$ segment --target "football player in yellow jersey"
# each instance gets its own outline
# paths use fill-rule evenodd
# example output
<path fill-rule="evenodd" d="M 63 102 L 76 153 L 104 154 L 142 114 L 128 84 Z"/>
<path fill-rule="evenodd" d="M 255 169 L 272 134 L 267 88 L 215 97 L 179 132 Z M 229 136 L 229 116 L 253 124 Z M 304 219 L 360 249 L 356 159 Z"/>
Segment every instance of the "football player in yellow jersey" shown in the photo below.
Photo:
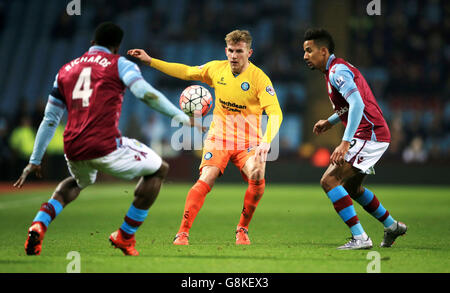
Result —
<path fill-rule="evenodd" d="M 188 193 L 181 225 L 173 243 L 177 245 L 188 245 L 189 231 L 195 218 L 203 204 L 206 196 L 213 186 L 216 180 L 224 171 L 230 159 L 239 169 L 243 177 L 248 183 L 248 188 L 245 195 L 243 208 L 236 231 L 236 244 L 250 244 L 248 233 L 248 226 L 265 189 L 265 165 L 271 142 L 278 132 L 282 119 L 282 114 L 277 97 L 270 80 L 263 71 L 250 62 L 249 58 L 253 52 L 251 48 L 252 37 L 247 30 L 236 30 L 227 34 L 225 52 L 228 60 L 212 61 L 200 66 L 188 66 L 183 64 L 167 62 L 150 57 L 143 49 L 129 49 L 128 54 L 139 59 L 144 63 L 168 75 L 185 80 L 196 80 L 206 83 L 215 89 L 215 108 L 213 114 L 213 118 L 203 150 L 202 161 L 200 165 L 200 177 Z M 261 121 L 263 111 L 267 113 L 268 119 L 266 132 L 262 136 Z"/>

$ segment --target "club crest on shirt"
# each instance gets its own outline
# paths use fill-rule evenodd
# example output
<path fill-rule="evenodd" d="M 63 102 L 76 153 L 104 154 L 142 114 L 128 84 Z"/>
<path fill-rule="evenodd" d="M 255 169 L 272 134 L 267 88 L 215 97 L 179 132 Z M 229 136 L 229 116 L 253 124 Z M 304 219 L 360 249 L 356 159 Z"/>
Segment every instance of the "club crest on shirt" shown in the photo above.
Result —
<path fill-rule="evenodd" d="M 266 93 L 267 91 L 270 95 L 274 96 L 275 95 L 275 91 L 273 87 L 269 85 L 269 86 L 266 87 Z"/>
<path fill-rule="evenodd" d="M 250 86 L 248 82 L 243 82 L 241 85 L 241 89 L 245 91 L 249 90 Z"/>
<path fill-rule="evenodd" d="M 213 155 L 212 154 L 211 152 L 207 152 L 204 156 L 204 159 L 207 160 L 211 159 Z"/>

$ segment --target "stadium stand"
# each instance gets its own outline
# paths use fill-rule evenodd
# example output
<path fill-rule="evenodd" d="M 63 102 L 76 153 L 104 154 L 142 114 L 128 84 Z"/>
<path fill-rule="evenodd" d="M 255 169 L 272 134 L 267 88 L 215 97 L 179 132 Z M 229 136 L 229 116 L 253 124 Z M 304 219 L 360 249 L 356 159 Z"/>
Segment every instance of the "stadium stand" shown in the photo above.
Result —
<path fill-rule="evenodd" d="M 197 66 L 214 59 L 224 59 L 224 35 L 234 28 L 250 29 L 254 38 L 252 61 L 263 69 L 271 77 L 285 115 L 284 123 L 280 131 L 282 157 L 297 158 L 302 145 L 307 143 L 305 134 L 313 127 L 305 123 L 306 102 L 310 98 L 306 84 L 306 67 L 302 60 L 301 42 L 304 30 L 312 22 L 314 0 L 252 1 L 223 1 L 215 0 L 93 1 L 83 1 L 82 17 L 66 15 L 66 1 L 15 0 L 11 1 L 0 1 L 0 120 L 6 141 L 23 114 L 31 115 L 37 103 L 45 103 L 56 73 L 62 64 L 82 54 L 88 47 L 92 31 L 98 23 L 109 19 L 117 22 L 126 32 L 120 53 L 124 56 L 127 48 L 146 48 L 155 57 Z M 347 58 L 361 70 L 372 87 L 389 123 L 393 139 L 388 155 L 393 159 L 406 162 L 449 161 L 450 137 L 450 82 L 448 71 L 450 48 L 444 39 L 450 29 L 449 1 L 437 0 L 383 1 L 383 18 L 368 18 L 358 1 L 351 0 L 352 17 L 347 20 L 349 31 Z M 145 126 L 149 116 L 155 114 L 126 92 L 120 128 L 125 136 L 130 131 L 136 131 L 133 137 L 148 140 Z M 180 92 L 190 83 L 173 79 L 141 66 L 144 77 L 177 105 Z M 159 139 L 167 145 L 176 128 L 167 127 Z M 170 125 L 169 118 L 156 114 L 157 125 Z M 10 152 L 2 143 L 1 162 L 8 160 Z M 18 175 L 3 172 L 1 180 L 10 180 Z"/>

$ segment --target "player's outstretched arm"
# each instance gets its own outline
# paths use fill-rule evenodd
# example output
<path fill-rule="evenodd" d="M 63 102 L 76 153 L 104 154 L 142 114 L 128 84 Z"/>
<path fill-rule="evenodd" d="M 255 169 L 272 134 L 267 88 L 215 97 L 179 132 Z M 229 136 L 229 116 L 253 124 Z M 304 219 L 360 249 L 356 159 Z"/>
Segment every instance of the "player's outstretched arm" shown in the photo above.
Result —
<path fill-rule="evenodd" d="M 162 72 L 173 77 L 184 80 L 197 80 L 208 83 L 203 78 L 202 73 L 202 69 L 197 66 L 190 66 L 183 64 L 179 63 L 167 62 L 154 58 L 150 57 L 144 50 L 140 49 L 132 49 L 127 52 L 129 55 L 138 59 L 145 64 Z"/>
<path fill-rule="evenodd" d="M 139 80 L 136 84 L 141 83 L 140 87 L 146 88 L 139 91 L 145 91 L 145 93 L 141 99 L 145 104 L 161 113 L 166 115 L 172 118 L 186 126 L 195 127 L 202 132 L 206 132 L 208 128 L 206 128 L 201 125 L 199 125 L 194 117 L 190 117 L 178 108 L 165 97 L 162 93 L 155 89 L 150 85 L 143 80 Z M 134 86 L 129 89 L 137 96 L 139 95 L 135 94 L 138 92 Z"/>
<path fill-rule="evenodd" d="M 118 63 L 119 76 L 122 81 L 130 90 L 133 94 L 135 96 L 147 105 L 157 111 L 168 116 L 185 125 L 192 126 L 196 126 L 192 120 L 180 109 L 177 107 L 160 92 L 152 86 L 145 80 L 136 64 L 123 57 L 120 57 Z M 200 127 L 199 130 L 203 130 Z"/>
<path fill-rule="evenodd" d="M 152 58 L 142 49 L 132 49 L 128 50 L 127 54 L 138 59 L 143 63 L 146 65 L 151 66 L 151 64 Z"/>
<path fill-rule="evenodd" d="M 29 174 L 34 173 L 38 178 L 42 178 L 41 166 L 30 163 L 24 168 L 24 169 L 21 175 L 17 181 L 15 182 L 13 186 L 19 188 L 21 188 L 25 182 Z"/>
<path fill-rule="evenodd" d="M 41 167 L 41 162 L 47 147 L 53 137 L 62 116 L 63 116 L 65 107 L 62 102 L 50 95 L 47 104 L 45 111 L 44 117 L 38 129 L 34 145 L 32 154 L 30 158 L 29 164 L 25 167 L 20 177 L 14 184 L 15 187 L 20 188 L 25 182 L 29 174 L 34 173 L 38 178 L 42 178 Z"/>

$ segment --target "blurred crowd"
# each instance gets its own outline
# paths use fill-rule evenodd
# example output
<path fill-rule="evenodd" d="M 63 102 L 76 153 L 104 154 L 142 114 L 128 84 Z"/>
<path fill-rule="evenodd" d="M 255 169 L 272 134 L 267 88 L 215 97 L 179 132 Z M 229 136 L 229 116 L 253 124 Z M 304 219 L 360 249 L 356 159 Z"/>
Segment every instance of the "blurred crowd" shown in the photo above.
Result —
<path fill-rule="evenodd" d="M 406 162 L 446 161 L 450 156 L 450 78 L 449 74 L 450 48 L 448 41 L 450 30 L 450 2 L 441 0 L 409 0 L 407 1 L 382 1 L 382 17 L 367 17 L 359 1 L 353 1 L 353 16 L 349 21 L 351 35 L 349 47 L 352 62 L 359 67 L 370 84 L 390 126 L 392 141 L 388 153 L 394 157 L 401 157 Z"/>
<path fill-rule="evenodd" d="M 448 161 L 450 145 L 450 79 L 448 73 L 450 61 L 450 47 L 447 41 L 450 30 L 450 2 L 443 0 L 382 1 L 382 16 L 367 16 L 365 8 L 359 0 L 351 0 L 351 17 L 346 20 L 349 31 L 347 59 L 361 70 L 371 86 L 391 129 L 392 143 L 388 151 L 389 157 L 407 162 L 417 162 Z M 84 11 L 91 11 L 90 22 L 80 27 L 79 18 L 67 15 L 64 8 L 53 24 L 48 39 L 53 40 L 70 40 L 72 35 L 81 29 L 92 32 L 98 23 L 108 20 L 130 22 L 135 21 L 133 25 L 126 28 L 127 47 L 139 46 L 148 50 L 156 58 L 167 58 L 167 45 L 174 44 L 198 43 L 223 50 L 224 36 L 234 28 L 249 29 L 254 37 L 252 61 L 265 71 L 280 90 L 280 102 L 285 116 L 284 129 L 280 131 L 281 148 L 285 147 L 294 156 L 298 155 L 297 151 L 305 141 L 302 135 L 303 128 L 310 129 L 310 125 L 303 125 L 302 117 L 305 113 L 308 94 L 297 88 L 304 86 L 307 69 L 302 59 L 301 41 L 305 30 L 314 20 L 312 16 L 314 1 L 281 0 L 277 1 L 165 0 L 146 1 L 142 0 L 116 1 L 99 0 L 90 2 L 82 2 Z M 0 178 L 11 179 L 26 163 L 31 152 L 32 143 L 44 111 L 46 97 L 42 97 L 36 105 L 20 106 L 21 111 L 12 115 L 5 108 L 0 111 Z M 158 115 L 140 120 L 132 115 L 124 115 L 126 120 L 123 124 L 122 134 L 136 137 L 164 154 L 176 157 L 177 153 L 170 149 L 166 122 Z M 166 89 L 183 86 L 178 80 L 159 74 L 150 81 L 158 89 Z M 5 27 L 8 4 L 0 0 L 0 34 Z M 53 151 L 56 155 L 62 153 L 62 139 L 59 131 Z M 170 60 L 194 65 L 191 60 Z M 28 104 L 25 97 L 21 103 Z"/>

